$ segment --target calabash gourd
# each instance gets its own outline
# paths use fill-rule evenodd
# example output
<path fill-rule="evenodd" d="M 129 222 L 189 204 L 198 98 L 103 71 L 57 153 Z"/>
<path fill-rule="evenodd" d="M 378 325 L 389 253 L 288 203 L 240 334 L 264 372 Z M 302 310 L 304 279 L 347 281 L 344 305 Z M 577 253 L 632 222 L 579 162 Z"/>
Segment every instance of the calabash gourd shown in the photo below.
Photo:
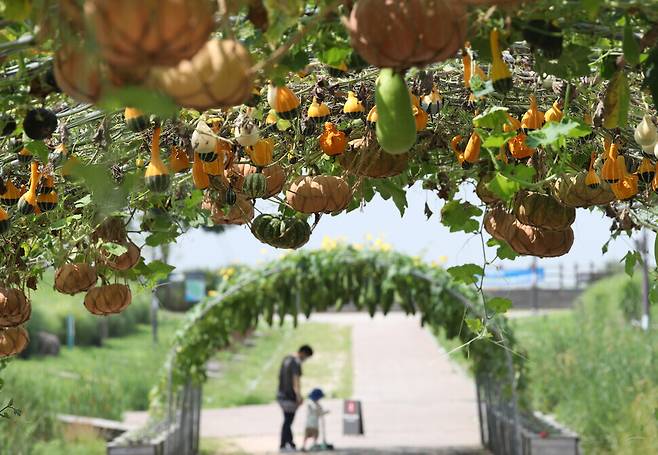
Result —
<path fill-rule="evenodd" d="M 339 155 L 343 153 L 347 146 L 347 138 L 345 133 L 337 129 L 336 125 L 330 122 L 326 122 L 324 125 L 324 130 L 319 139 L 319 143 L 322 150 L 326 155 L 331 156 Z"/>
<path fill-rule="evenodd" d="M 402 75 L 389 68 L 383 68 L 376 81 L 376 94 L 377 117 L 376 129 L 377 139 L 383 150 L 388 153 L 395 154 L 406 153 L 414 144 L 416 140 L 416 126 L 408 89 Z"/>
<path fill-rule="evenodd" d="M 197 152 L 194 159 L 192 169 L 192 173 L 193 181 L 195 188 L 202 190 L 208 188 L 209 184 L 209 178 L 207 174 L 203 170 L 203 162 L 200 158 L 198 152 Z"/>
<path fill-rule="evenodd" d="M 654 177 L 655 171 L 655 167 L 648 158 L 644 157 L 637 171 L 637 175 L 643 183 L 650 183 Z"/>
<path fill-rule="evenodd" d="M 596 160 L 597 156 L 596 152 L 592 152 L 588 171 L 584 182 L 586 186 L 592 189 L 598 188 L 601 184 L 601 180 L 596 171 L 594 167 Z"/>
<path fill-rule="evenodd" d="M 251 232 L 256 238 L 262 242 L 277 248 L 292 249 L 296 249 L 307 243 L 310 238 L 311 230 L 307 222 L 297 217 L 289 217 L 278 214 L 274 215 L 266 214 L 261 214 L 252 221 Z"/>
<path fill-rule="evenodd" d="M 30 180 L 30 185 L 28 191 L 19 198 L 17 207 L 20 213 L 25 214 L 34 213 L 38 207 L 37 204 L 37 189 L 40 175 L 37 161 L 32 161 L 31 165 Z"/>
<path fill-rule="evenodd" d="M 168 169 L 160 158 L 160 148 L 159 144 L 161 129 L 159 126 L 154 128 L 151 149 L 150 161 L 145 173 L 145 182 L 146 186 L 150 191 L 157 192 L 163 192 L 168 189 L 171 179 Z"/>

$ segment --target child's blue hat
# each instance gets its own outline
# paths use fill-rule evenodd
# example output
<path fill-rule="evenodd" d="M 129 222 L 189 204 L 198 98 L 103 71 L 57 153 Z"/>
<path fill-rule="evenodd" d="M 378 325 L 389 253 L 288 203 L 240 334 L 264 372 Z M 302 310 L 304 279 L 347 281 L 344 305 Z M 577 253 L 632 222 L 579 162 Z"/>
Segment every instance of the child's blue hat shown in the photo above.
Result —
<path fill-rule="evenodd" d="M 312 401 L 317 401 L 324 397 L 325 396 L 323 391 L 319 388 L 315 388 L 310 392 L 309 397 Z"/>

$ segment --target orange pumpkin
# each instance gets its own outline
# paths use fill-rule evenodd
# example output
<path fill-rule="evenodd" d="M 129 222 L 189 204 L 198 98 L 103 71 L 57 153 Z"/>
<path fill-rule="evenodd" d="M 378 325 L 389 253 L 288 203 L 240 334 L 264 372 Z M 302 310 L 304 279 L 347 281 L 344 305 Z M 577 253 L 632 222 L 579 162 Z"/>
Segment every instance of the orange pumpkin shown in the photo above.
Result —
<path fill-rule="evenodd" d="M 347 144 L 347 139 L 345 133 L 338 130 L 334 124 L 330 122 L 326 122 L 324 125 L 324 130 L 319 139 L 320 146 L 324 153 L 330 156 L 340 155 L 345 151 Z"/>
<path fill-rule="evenodd" d="M 273 154 L 274 144 L 271 139 L 261 139 L 253 146 L 245 149 L 251 160 L 255 165 L 260 167 L 264 167 L 272 163 L 273 159 Z"/>

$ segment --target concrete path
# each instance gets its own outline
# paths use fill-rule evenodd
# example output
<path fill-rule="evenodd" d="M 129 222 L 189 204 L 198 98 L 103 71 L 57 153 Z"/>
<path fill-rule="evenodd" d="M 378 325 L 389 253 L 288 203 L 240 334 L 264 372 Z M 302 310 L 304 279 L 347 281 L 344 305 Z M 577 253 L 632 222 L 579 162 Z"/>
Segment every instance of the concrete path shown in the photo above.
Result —
<path fill-rule="evenodd" d="M 359 453 L 468 454 L 479 453 L 480 443 L 474 383 L 446 354 L 428 331 L 420 327 L 418 318 L 395 313 L 386 316 L 378 315 L 373 319 L 362 313 L 318 314 L 312 316 L 312 321 L 352 325 L 352 335 L 354 378 L 353 398 L 363 401 L 365 436 L 349 437 L 342 435 L 342 401 L 328 400 L 322 403 L 331 411 L 327 418 L 327 439 L 338 448 L 349 448 L 353 450 L 339 453 Z M 203 437 L 224 439 L 250 454 L 267 453 L 277 446 L 281 414 L 276 404 L 203 411 L 201 433 Z M 306 414 L 302 409 L 295 422 L 296 439 L 300 444 Z M 130 415 L 126 417 L 130 421 L 143 416 Z"/>

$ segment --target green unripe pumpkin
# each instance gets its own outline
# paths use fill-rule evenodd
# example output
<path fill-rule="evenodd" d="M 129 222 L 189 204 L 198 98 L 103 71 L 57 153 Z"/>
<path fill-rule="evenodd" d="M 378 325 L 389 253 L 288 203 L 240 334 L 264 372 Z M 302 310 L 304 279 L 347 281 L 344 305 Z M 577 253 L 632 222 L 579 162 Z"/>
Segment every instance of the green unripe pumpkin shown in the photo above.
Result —
<path fill-rule="evenodd" d="M 402 75 L 389 68 L 385 68 L 380 71 L 375 88 L 377 114 L 376 133 L 378 142 L 384 151 L 391 154 L 399 154 L 406 153 L 414 144 L 416 140 L 416 127 L 409 90 Z"/>
<path fill-rule="evenodd" d="M 253 199 L 262 197 L 266 195 L 267 191 L 267 180 L 265 175 L 261 173 L 254 173 L 246 176 L 243 183 L 242 192 L 249 198 Z"/>
<path fill-rule="evenodd" d="M 311 229 L 307 222 L 295 217 L 287 217 L 280 215 L 261 214 L 253 220 L 251 230 L 254 236 L 262 242 L 277 248 L 296 249 L 307 243 L 310 237 Z"/>

